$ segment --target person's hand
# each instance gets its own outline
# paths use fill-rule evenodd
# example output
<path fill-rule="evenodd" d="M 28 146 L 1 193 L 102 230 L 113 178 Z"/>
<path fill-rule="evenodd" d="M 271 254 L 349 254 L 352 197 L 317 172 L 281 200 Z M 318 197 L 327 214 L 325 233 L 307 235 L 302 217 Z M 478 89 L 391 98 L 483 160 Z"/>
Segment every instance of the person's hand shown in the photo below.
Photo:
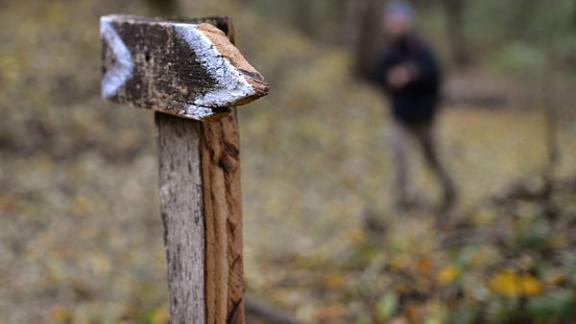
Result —
<path fill-rule="evenodd" d="M 390 86 L 395 89 L 400 89 L 404 87 L 413 79 L 414 75 L 414 67 L 409 64 L 403 64 L 395 67 L 391 69 L 388 73 L 387 77 L 387 81 Z"/>

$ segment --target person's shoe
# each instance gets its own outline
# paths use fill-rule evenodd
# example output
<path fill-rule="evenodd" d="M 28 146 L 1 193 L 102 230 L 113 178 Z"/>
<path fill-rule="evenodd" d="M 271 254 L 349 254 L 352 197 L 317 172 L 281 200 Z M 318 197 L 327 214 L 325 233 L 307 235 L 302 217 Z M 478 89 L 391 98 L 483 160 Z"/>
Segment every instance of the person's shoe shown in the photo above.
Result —
<path fill-rule="evenodd" d="M 455 189 L 451 186 L 450 186 L 445 190 L 441 205 L 440 206 L 439 211 L 444 213 L 449 212 L 455 207 L 457 200 L 457 193 Z"/>
<path fill-rule="evenodd" d="M 453 187 L 449 187 L 445 190 L 443 198 L 436 215 L 436 225 L 438 229 L 444 231 L 449 229 L 451 225 L 451 221 L 453 217 L 454 209 L 456 205 L 457 199 L 457 194 Z"/>

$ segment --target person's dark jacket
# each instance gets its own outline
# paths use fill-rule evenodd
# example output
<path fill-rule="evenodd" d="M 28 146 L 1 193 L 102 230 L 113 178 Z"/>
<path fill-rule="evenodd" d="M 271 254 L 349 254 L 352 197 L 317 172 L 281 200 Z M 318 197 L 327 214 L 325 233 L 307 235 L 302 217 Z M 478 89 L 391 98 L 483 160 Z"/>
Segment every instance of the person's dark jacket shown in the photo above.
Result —
<path fill-rule="evenodd" d="M 376 83 L 384 88 L 391 99 L 392 113 L 394 118 L 399 121 L 404 123 L 413 124 L 432 121 L 440 101 L 441 75 L 440 68 L 432 51 L 424 42 L 413 36 L 403 38 L 391 41 L 372 79 Z M 416 73 L 414 77 L 410 82 L 400 89 L 395 89 L 389 84 L 387 78 L 388 72 L 393 68 L 402 64 L 411 64 L 416 67 Z"/>

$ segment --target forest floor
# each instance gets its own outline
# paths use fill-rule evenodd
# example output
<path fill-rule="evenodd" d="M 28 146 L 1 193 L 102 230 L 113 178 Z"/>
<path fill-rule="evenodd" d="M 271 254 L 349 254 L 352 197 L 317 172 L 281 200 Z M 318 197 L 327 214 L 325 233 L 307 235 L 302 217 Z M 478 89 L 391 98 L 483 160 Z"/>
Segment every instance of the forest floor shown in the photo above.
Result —
<path fill-rule="evenodd" d="M 388 139 L 389 119 L 380 95 L 349 77 L 347 53 L 314 45 L 300 35 L 280 27 L 264 29 L 260 20 L 245 12 L 239 18 L 239 36 L 245 53 L 272 83 L 272 95 L 240 110 L 246 279 L 249 294 L 283 308 L 303 323 L 464 323 L 476 320 L 525 323 L 524 318 L 559 321 L 574 317 L 576 278 L 575 236 L 576 206 L 574 179 L 576 160 L 576 130 L 571 122 L 563 119 L 558 132 L 562 158 L 555 172 L 559 184 L 553 198 L 557 219 L 547 218 L 548 205 L 543 203 L 541 174 L 547 163 L 545 120 L 542 109 L 499 107 L 489 109 L 464 106 L 447 107 L 440 118 L 438 133 L 445 161 L 450 165 L 462 194 L 451 231 L 437 231 L 428 207 L 409 215 L 394 215 L 391 207 Z M 140 7 L 127 7 L 112 1 L 51 2 L 32 7 L 16 2 L 4 5 L 0 20 L 13 28 L 0 29 L 0 86 L 0 106 L 4 117 L 0 122 L 0 323 L 165 323 L 167 315 L 162 223 L 158 214 L 156 141 L 152 113 L 103 103 L 99 96 L 99 49 L 97 16 L 109 12 L 143 13 Z M 412 172 L 425 206 L 433 204 L 438 191 L 414 151 Z M 213 14 L 207 3 L 194 12 Z M 263 30 L 262 34 L 249 36 L 249 30 Z"/>

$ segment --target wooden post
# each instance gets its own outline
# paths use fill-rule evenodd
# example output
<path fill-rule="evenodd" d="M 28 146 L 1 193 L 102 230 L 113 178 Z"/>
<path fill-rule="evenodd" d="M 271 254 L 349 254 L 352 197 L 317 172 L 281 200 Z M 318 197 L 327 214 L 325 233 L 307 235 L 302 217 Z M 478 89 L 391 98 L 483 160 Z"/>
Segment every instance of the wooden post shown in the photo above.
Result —
<path fill-rule="evenodd" d="M 124 16 L 107 16 L 100 19 L 104 48 L 103 96 L 112 101 L 155 110 L 159 144 L 161 216 L 164 222 L 171 323 L 217 324 L 226 323 L 244 323 L 244 301 L 240 180 L 239 139 L 236 114 L 229 107 L 248 103 L 268 93 L 268 87 L 262 76 L 244 59 L 232 42 L 232 24 L 228 18 L 209 18 L 183 21 L 155 20 Z"/>

